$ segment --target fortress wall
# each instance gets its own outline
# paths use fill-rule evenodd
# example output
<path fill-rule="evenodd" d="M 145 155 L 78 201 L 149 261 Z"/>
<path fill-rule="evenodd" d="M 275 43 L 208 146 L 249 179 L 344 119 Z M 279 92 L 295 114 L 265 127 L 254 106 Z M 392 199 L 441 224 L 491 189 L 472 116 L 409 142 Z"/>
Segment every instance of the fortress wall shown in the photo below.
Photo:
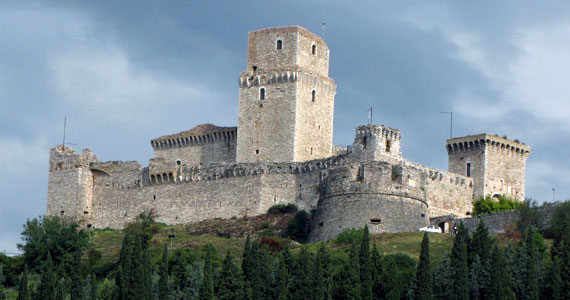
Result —
<path fill-rule="evenodd" d="M 424 181 L 426 196 L 426 200 L 430 208 L 430 216 L 453 215 L 464 217 L 467 212 L 472 212 L 473 208 L 473 199 L 474 187 L 472 178 L 441 170 L 425 166 L 405 160 L 403 163 L 406 166 L 418 169 L 425 174 Z"/>
<path fill-rule="evenodd" d="M 235 162 L 236 158 L 236 139 L 232 140 L 217 140 L 207 143 L 170 148 L 160 149 L 155 149 L 154 156 L 151 160 L 151 166 L 152 164 L 152 160 L 161 159 L 169 163 L 174 163 L 178 160 L 180 160 L 182 164 L 193 165 L 201 163 L 223 162 Z"/>
<path fill-rule="evenodd" d="M 423 176 L 419 170 L 412 168 L 407 168 L 382 162 L 369 162 L 365 163 L 353 162 L 329 171 L 329 176 L 322 181 L 326 189 L 323 197 L 319 202 L 312 223 L 310 238 L 312 242 L 334 238 L 344 230 L 351 228 L 361 228 L 367 225 L 372 233 L 414 231 L 429 224 L 428 213 L 428 208 L 425 202 L 425 192 L 418 186 L 409 185 L 410 180 L 415 181 Z"/>
<path fill-rule="evenodd" d="M 183 170 L 182 181 L 171 181 L 155 184 L 134 184 L 133 178 L 141 175 L 140 169 L 130 168 L 123 168 L 123 173 L 116 171 L 110 176 L 96 170 L 94 191 L 95 207 L 93 216 L 86 221 L 96 228 L 121 228 L 142 212 L 152 209 L 158 214 L 157 221 L 172 224 L 195 222 L 207 219 L 253 216 L 265 213 L 271 206 L 281 203 L 296 203 L 300 209 L 309 210 L 317 205 L 320 189 L 319 180 L 328 167 L 334 165 L 334 159 L 295 164 L 278 164 L 272 163 L 215 165 L 205 168 L 197 167 Z M 131 185 L 120 184 L 115 180 L 120 177 L 131 177 Z"/>

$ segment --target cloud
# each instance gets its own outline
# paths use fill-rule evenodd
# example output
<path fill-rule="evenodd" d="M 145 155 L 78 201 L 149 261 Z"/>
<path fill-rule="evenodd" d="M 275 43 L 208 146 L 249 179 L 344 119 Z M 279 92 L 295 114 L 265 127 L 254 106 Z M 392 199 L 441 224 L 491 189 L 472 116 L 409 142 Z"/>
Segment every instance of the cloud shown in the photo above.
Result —
<path fill-rule="evenodd" d="M 149 121 L 153 121 L 153 113 L 163 106 L 173 106 L 184 101 L 192 102 L 193 99 L 204 97 L 204 87 L 195 87 L 190 83 L 185 83 L 169 78 L 159 78 L 144 70 L 134 68 L 128 57 L 123 51 L 116 49 L 110 49 L 106 51 L 99 51 L 95 49 L 90 49 L 57 56 L 52 63 L 56 85 L 61 93 L 66 104 L 79 107 L 92 114 L 114 122 L 129 123 L 143 115 L 147 117 Z"/>

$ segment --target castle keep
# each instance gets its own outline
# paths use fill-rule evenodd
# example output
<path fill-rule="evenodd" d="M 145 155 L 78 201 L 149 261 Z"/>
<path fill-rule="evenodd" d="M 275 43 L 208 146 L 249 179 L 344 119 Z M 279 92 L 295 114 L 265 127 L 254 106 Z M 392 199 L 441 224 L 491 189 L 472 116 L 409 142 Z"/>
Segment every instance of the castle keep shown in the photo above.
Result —
<path fill-rule="evenodd" d="M 81 220 L 90 228 L 121 228 L 142 212 L 152 209 L 158 214 L 157 220 L 169 224 L 187 223 L 214 218 L 227 218 L 259 215 L 275 204 L 294 203 L 302 210 L 314 210 L 310 240 L 314 241 L 332 238 L 346 228 L 362 227 L 367 224 L 373 233 L 411 231 L 430 223 L 430 218 L 446 215 L 465 217 L 471 212 L 473 199 L 485 196 L 503 195 L 520 200 L 524 199 L 525 165 L 531 148 L 517 142 L 486 134 L 449 139 L 446 146 L 449 156 L 449 171 L 435 169 L 411 162 L 402 157 L 399 130 L 380 125 L 358 126 L 352 147 L 337 147 L 332 145 L 335 83 L 328 75 L 329 49 L 320 37 L 298 26 L 257 30 L 249 33 L 246 70 L 239 75 L 239 107 L 237 127 L 220 127 L 205 123 L 186 131 L 153 139 L 150 143 L 155 152 L 146 168 L 135 162 L 111 161 L 101 162 L 88 148 L 79 154 L 62 144 L 51 149 L 47 207 L 47 215 L 66 216 Z"/>

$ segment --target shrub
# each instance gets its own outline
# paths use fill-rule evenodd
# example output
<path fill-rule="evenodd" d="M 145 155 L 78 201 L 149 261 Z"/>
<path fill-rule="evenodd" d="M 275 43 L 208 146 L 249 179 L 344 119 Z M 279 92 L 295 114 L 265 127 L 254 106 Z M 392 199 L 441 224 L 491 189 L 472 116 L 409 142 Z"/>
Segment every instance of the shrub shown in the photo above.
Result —
<path fill-rule="evenodd" d="M 351 228 L 350 229 L 346 229 L 335 238 L 334 241 L 337 244 L 351 244 L 354 242 L 359 242 L 362 240 L 364 233 L 364 228 L 357 229 Z"/>
<path fill-rule="evenodd" d="M 287 236 L 296 241 L 303 243 L 307 240 L 310 232 L 310 217 L 308 213 L 304 211 L 298 211 L 294 218 L 289 221 L 287 229 Z"/>
<path fill-rule="evenodd" d="M 474 201 L 473 205 L 474 209 L 473 211 L 473 215 L 482 215 L 492 213 L 513 210 L 515 210 L 520 208 L 525 204 L 516 200 L 513 200 L 503 196 L 498 196 L 498 202 L 489 196 L 488 197 L 478 199 L 478 200 Z"/>
<path fill-rule="evenodd" d="M 268 209 L 268 213 L 271 214 L 281 214 L 297 212 L 299 210 L 298 209 L 295 203 L 289 203 L 287 204 L 278 204 L 273 206 Z"/>

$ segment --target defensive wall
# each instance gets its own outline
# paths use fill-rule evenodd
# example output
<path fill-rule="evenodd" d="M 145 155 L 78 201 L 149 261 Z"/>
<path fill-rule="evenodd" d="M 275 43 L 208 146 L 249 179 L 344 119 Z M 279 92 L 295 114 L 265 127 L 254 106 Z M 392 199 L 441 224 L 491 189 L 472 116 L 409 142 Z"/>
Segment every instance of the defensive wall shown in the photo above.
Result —
<path fill-rule="evenodd" d="M 157 221 L 172 224 L 195 222 L 207 219 L 253 216 L 265 213 L 273 205 L 283 203 L 295 203 L 301 209 L 309 211 L 315 208 L 316 228 L 313 239 L 319 240 L 345 228 L 360 227 L 365 224 L 378 223 L 374 232 L 387 232 L 406 231 L 427 225 L 432 214 L 442 212 L 463 215 L 472 198 L 472 190 L 465 178 L 458 180 L 445 172 L 402 161 L 399 165 L 383 161 L 365 161 L 351 154 L 334 156 L 330 158 L 297 163 L 260 162 L 256 163 L 214 163 L 206 165 L 177 165 L 158 180 L 136 162 L 101 162 L 88 149 L 79 155 L 69 148 L 59 146 L 51 150 L 50 188 L 48 192 L 48 214 L 70 216 L 84 220 L 86 226 L 92 228 L 121 228 L 143 211 L 153 210 L 158 214 Z M 447 206 L 445 200 L 448 195 L 454 195 L 455 201 Z M 61 163 L 68 168 L 58 168 Z"/>
<path fill-rule="evenodd" d="M 449 215 L 430 218 L 430 223 L 434 225 L 439 225 L 446 224 L 443 226 L 447 229 L 443 232 L 451 232 L 455 225 L 459 225 L 462 221 L 470 234 L 475 232 L 478 222 L 481 221 L 486 225 L 490 233 L 495 234 L 500 234 L 505 233 L 506 228 L 515 226 L 520 217 L 520 210 L 512 210 L 510 211 L 500 212 L 464 218 L 456 218 Z M 539 228 L 544 229 L 548 228 L 555 209 L 559 203 L 553 203 L 540 206 L 537 209 L 541 216 L 540 221 Z"/>

